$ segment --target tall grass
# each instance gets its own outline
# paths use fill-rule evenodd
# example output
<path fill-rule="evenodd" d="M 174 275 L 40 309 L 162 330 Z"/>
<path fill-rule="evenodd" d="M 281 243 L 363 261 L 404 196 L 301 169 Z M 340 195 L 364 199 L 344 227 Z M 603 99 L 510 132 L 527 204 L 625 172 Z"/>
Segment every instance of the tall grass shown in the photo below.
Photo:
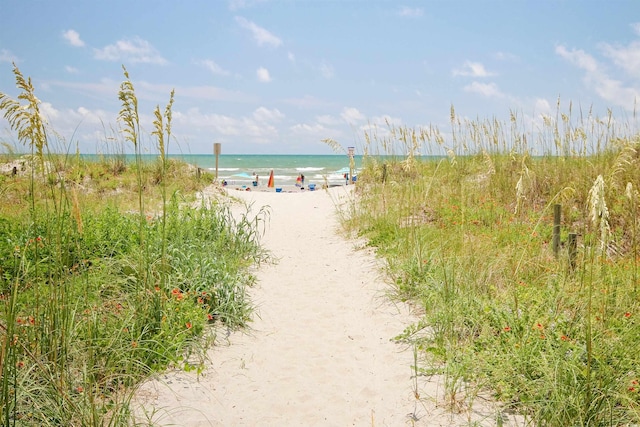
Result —
<path fill-rule="evenodd" d="M 446 404 L 459 410 L 467 410 L 478 393 L 489 391 L 504 404 L 504 410 L 516 410 L 536 425 L 556 426 L 577 425 L 602 426 L 639 424 L 640 420 L 640 348 L 637 227 L 637 188 L 640 178 L 639 137 L 628 132 L 634 124 L 616 122 L 610 113 L 603 120 L 592 115 L 573 117 L 571 104 L 568 111 L 544 119 L 535 132 L 525 130 L 521 119 L 513 112 L 508 123 L 492 120 L 475 122 L 459 118 L 451 107 L 451 130 L 445 137 L 439 130 L 390 127 L 384 132 L 365 135 L 364 168 L 358 177 L 358 203 L 346 225 L 368 239 L 387 260 L 388 273 L 400 298 L 412 301 L 424 309 L 424 318 L 397 338 L 411 341 L 422 358 L 422 374 L 445 373 Z M 553 204 L 562 204 L 562 242 L 566 242 L 568 232 L 578 233 L 578 247 L 574 270 L 564 247 L 558 260 L 551 249 Z M 447 156 L 423 157 L 416 155 L 438 152 Z"/>
<path fill-rule="evenodd" d="M 17 101 L 0 92 L 0 109 L 31 154 L 27 158 L 27 173 L 2 178 L 5 201 L 0 211 L 0 413 L 2 425 L 127 425 L 130 421 L 129 403 L 136 384 L 149 373 L 170 367 L 197 367 L 197 360 L 213 332 L 207 325 L 221 322 L 232 328 L 247 321 L 252 310 L 245 290 L 254 280 L 246 268 L 266 258 L 258 243 L 257 224 L 263 216 L 235 218 L 223 204 L 190 208 L 185 195 L 203 183 L 184 174 L 186 167 L 166 161 L 166 151 L 170 136 L 172 94 L 163 116 L 157 107 L 153 134 L 157 139 L 159 166 L 145 165 L 137 154 L 134 165 L 120 164 L 116 172 L 109 162 L 88 165 L 68 156 L 51 154 L 47 125 L 41 118 L 32 84 L 13 66 L 20 94 Z M 125 69 L 125 80 L 119 93 L 123 105 L 120 117 L 125 138 L 139 155 L 139 130 L 136 93 Z"/>

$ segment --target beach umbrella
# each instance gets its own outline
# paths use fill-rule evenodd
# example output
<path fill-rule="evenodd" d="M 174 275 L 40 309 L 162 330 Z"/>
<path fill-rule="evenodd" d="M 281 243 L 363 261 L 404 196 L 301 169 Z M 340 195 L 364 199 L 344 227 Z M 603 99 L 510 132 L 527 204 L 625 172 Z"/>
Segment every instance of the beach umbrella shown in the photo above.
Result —
<path fill-rule="evenodd" d="M 274 172 L 275 171 L 271 170 L 268 182 L 268 186 L 269 188 L 273 188 L 275 186 L 274 179 Z"/>

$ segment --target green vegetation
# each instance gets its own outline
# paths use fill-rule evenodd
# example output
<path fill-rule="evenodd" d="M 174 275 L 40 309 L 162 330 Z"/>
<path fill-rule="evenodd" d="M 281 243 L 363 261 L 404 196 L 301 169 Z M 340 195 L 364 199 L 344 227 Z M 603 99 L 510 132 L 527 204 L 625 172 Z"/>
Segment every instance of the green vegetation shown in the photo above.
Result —
<path fill-rule="evenodd" d="M 10 149 L 0 163 L 13 161 L 17 170 L 0 176 L 0 302 L 0 423 L 5 426 L 24 425 L 89 426 L 126 425 L 132 422 L 129 403 L 139 381 L 151 373 L 172 366 L 188 369 L 200 368 L 206 345 L 214 338 L 214 329 L 206 326 L 217 322 L 232 328 L 246 323 L 252 310 L 244 291 L 254 280 L 246 268 L 266 259 L 259 243 L 258 226 L 266 214 L 233 216 L 226 204 L 194 206 L 192 194 L 212 180 L 179 163 L 167 161 L 165 154 L 171 138 L 171 111 L 173 92 L 164 113 L 156 108 L 153 135 L 158 142 L 158 162 L 146 164 L 140 160 L 138 112 L 134 89 L 126 71 L 120 94 L 122 109 L 119 117 L 126 140 L 135 150 L 136 162 L 127 165 L 119 155 L 107 156 L 100 162 L 85 164 L 79 156 L 57 155 L 49 153 L 49 131 L 40 118 L 39 105 L 31 83 L 14 67 L 17 85 L 21 92 L 17 101 L 0 92 L 0 109 L 30 153 L 19 158 Z"/>
<path fill-rule="evenodd" d="M 422 157 L 417 154 L 434 152 L 433 147 L 444 146 L 444 138 L 437 129 L 416 130 L 392 127 L 375 135 L 366 134 L 364 170 L 358 175 L 358 198 L 346 226 L 364 237 L 387 259 L 388 272 L 400 298 L 411 301 L 423 310 L 422 319 L 397 338 L 413 344 L 420 364 L 415 370 L 423 375 L 444 374 L 447 403 L 452 409 L 465 410 L 480 393 L 490 392 L 504 404 L 505 410 L 521 413 L 535 425 L 554 426 L 580 425 L 587 426 L 637 425 L 640 421 L 640 310 L 638 226 L 638 186 L 640 182 L 640 138 L 620 132 L 629 129 L 609 117 L 603 120 L 590 116 L 572 120 L 570 112 L 544 118 L 535 135 L 521 131 L 520 120 L 513 114 L 511 123 L 463 121 L 451 112 L 453 146 L 445 148 L 448 156 Z M 552 248 L 554 204 L 562 206 L 561 246 L 557 258 Z M 577 234 L 575 258 L 568 259 L 568 232 Z M 528 155 L 534 145 L 547 154 L 536 157 Z M 501 425 L 501 414 L 496 414 L 495 424 Z"/>

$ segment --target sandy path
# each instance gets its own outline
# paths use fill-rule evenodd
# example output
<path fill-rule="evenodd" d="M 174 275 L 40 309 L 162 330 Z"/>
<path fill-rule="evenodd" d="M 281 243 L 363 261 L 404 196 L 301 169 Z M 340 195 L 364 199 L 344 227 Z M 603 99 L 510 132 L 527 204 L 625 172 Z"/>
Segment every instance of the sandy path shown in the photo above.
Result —
<path fill-rule="evenodd" d="M 256 306 L 256 316 L 248 331 L 232 333 L 226 345 L 223 339 L 209 353 L 210 363 L 201 378 L 182 372 L 166 374 L 144 386 L 139 395 L 144 397 L 144 408 L 154 422 L 163 425 L 198 426 L 356 426 L 463 425 L 469 422 L 468 414 L 455 420 L 441 411 L 431 411 L 424 401 L 415 400 L 412 377 L 413 351 L 390 340 L 414 320 L 406 306 L 391 303 L 384 293 L 390 288 L 381 280 L 375 258 L 369 250 L 357 250 L 355 242 L 346 240 L 337 234 L 336 204 L 348 199 L 348 192 L 342 187 L 329 191 L 304 192 L 300 194 L 229 191 L 233 195 L 254 204 L 254 210 L 263 205 L 270 205 L 271 215 L 263 243 L 279 260 L 276 264 L 262 266 L 258 272 L 258 284 L 249 291 Z"/>

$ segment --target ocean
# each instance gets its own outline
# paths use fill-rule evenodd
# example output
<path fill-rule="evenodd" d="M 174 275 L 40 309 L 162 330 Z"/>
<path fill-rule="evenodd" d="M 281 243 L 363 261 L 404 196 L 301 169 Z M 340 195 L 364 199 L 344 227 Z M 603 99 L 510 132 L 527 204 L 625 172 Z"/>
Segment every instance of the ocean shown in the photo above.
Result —
<path fill-rule="evenodd" d="M 312 183 L 322 186 L 322 184 L 336 185 L 345 183 L 344 174 L 349 172 L 349 159 L 347 155 L 257 155 L 223 154 L 219 156 L 218 169 L 218 181 L 226 180 L 229 185 L 251 185 L 254 173 L 258 175 L 260 185 L 266 185 L 271 171 L 273 169 L 275 185 L 294 185 L 299 174 L 303 174 L 305 178 L 305 185 Z M 211 154 L 172 154 L 167 157 L 177 159 L 215 173 L 215 156 Z M 356 155 L 354 159 L 355 166 L 354 175 L 356 175 L 362 164 L 362 156 Z M 142 157 L 144 161 L 153 161 L 157 159 L 157 155 L 144 154 Z M 126 162 L 134 162 L 134 155 L 125 155 Z M 96 155 L 82 155 L 88 160 L 99 157 Z"/>

